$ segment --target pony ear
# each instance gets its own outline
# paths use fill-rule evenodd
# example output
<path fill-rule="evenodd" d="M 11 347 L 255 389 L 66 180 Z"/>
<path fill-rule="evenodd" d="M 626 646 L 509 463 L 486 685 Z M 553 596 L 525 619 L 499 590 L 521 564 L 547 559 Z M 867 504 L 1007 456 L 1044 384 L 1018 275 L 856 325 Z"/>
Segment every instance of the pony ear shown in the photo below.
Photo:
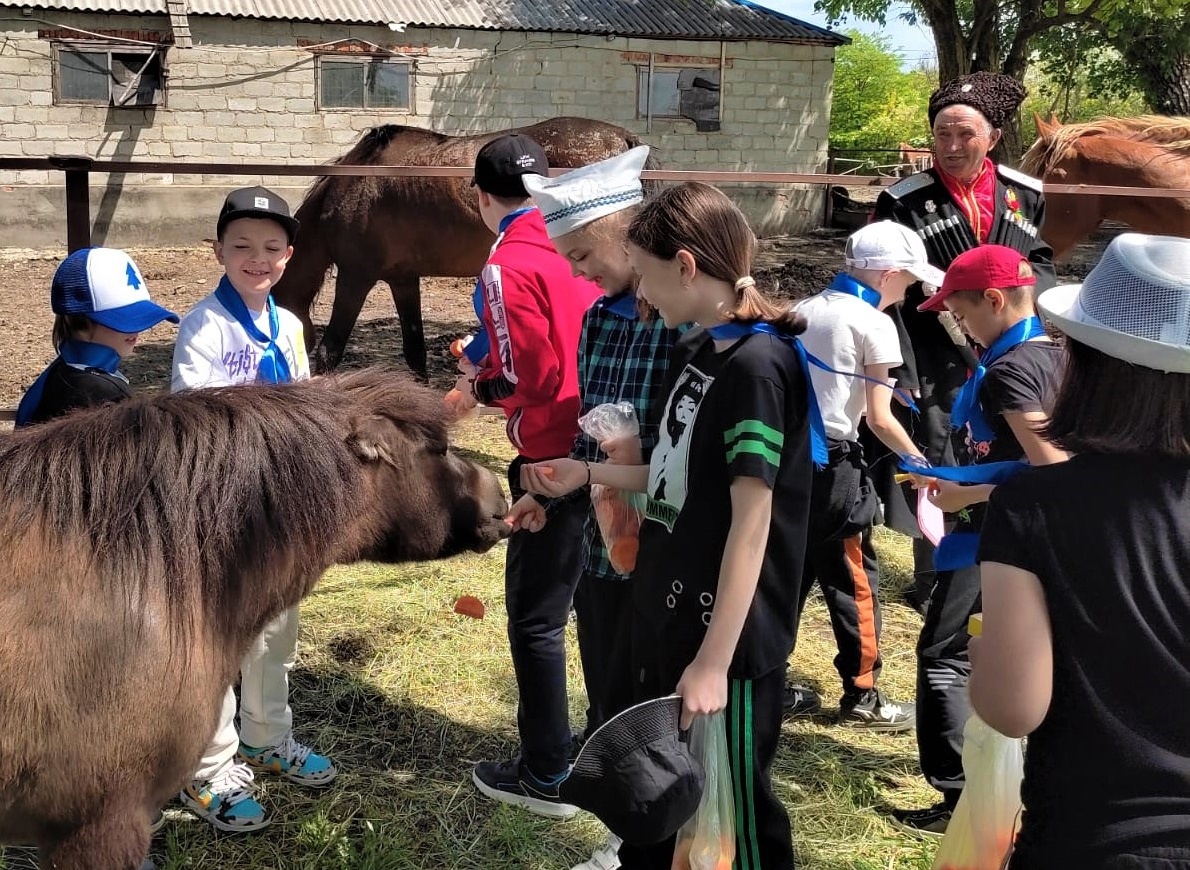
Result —
<path fill-rule="evenodd" d="M 1044 120 L 1037 112 L 1034 112 L 1034 120 L 1039 136 L 1044 140 L 1048 141 L 1053 135 L 1058 125 L 1055 121 L 1052 112 L 1049 121 Z"/>
<path fill-rule="evenodd" d="M 346 440 L 347 445 L 355 455 L 366 462 L 384 461 L 389 464 L 395 464 L 392 449 L 392 443 L 397 434 L 395 425 L 388 418 L 378 415 L 370 415 L 353 419 L 350 425 L 350 432 Z"/>

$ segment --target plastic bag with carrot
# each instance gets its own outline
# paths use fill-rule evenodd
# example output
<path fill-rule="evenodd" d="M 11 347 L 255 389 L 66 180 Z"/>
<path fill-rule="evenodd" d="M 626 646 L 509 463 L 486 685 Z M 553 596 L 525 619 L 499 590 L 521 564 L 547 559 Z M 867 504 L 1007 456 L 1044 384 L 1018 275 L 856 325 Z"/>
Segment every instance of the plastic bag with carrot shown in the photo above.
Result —
<path fill-rule="evenodd" d="M 678 830 L 671 870 L 731 870 L 736 852 L 735 808 L 728 754 L 724 711 L 697 716 L 691 726 L 689 740 L 692 753 L 702 761 L 705 772 L 704 792 L 694 816 Z"/>
<path fill-rule="evenodd" d="M 609 555 L 609 560 L 614 570 L 623 574 L 630 573 L 635 567 L 639 546 L 639 532 L 643 514 L 640 494 L 627 492 L 613 487 L 596 484 L 591 486 L 591 498 L 600 533 Z M 608 439 L 638 436 L 639 424 L 632 405 L 627 402 L 600 404 L 577 420 L 583 431 L 600 444 Z"/>
<path fill-rule="evenodd" d="M 1021 740 L 1000 735 L 974 713 L 964 726 L 963 766 L 965 777 L 965 786 L 935 857 L 933 870 L 999 870 L 1006 865 L 1014 843 L 1022 806 L 1020 791 L 1023 775 L 1023 746 Z M 977 637 L 983 624 L 978 614 L 971 618 L 969 633 Z"/>

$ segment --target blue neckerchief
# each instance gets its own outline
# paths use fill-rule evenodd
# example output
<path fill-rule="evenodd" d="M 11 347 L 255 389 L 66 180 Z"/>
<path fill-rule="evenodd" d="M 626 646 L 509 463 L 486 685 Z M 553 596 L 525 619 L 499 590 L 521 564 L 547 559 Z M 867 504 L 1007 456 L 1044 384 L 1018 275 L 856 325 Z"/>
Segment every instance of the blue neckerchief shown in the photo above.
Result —
<path fill-rule="evenodd" d="M 498 234 L 504 233 L 514 220 L 522 215 L 531 211 L 535 210 L 536 206 L 529 206 L 512 211 L 502 218 L 498 225 Z"/>
<path fill-rule="evenodd" d="M 915 413 L 920 413 L 909 392 L 858 372 L 846 372 L 835 369 L 807 351 L 806 356 L 810 363 L 821 370 L 834 374 L 866 381 L 890 389 L 905 406 Z M 825 292 L 838 292 L 854 296 L 866 302 L 878 310 L 881 299 L 878 293 L 851 276 L 839 273 Z"/>
<path fill-rule="evenodd" d="M 712 339 L 721 340 L 737 339 L 755 333 L 766 333 L 774 336 L 790 346 L 797 356 L 802 369 L 806 387 L 812 460 L 819 469 L 828 465 L 828 449 L 824 426 L 810 374 L 810 365 L 808 355 L 797 337 L 781 331 L 766 322 L 755 322 L 749 323 L 732 322 L 725 324 L 709 327 L 705 329 Z"/>
<path fill-rule="evenodd" d="M 951 417 L 951 427 L 957 430 L 969 425 L 972 440 L 977 443 L 990 442 L 996 437 L 980 404 L 979 393 L 988 366 L 1015 347 L 1033 338 L 1046 334 L 1041 320 L 1035 315 L 1015 324 L 1003 333 L 982 355 L 978 366 L 962 387 L 954 401 Z"/>
<path fill-rule="evenodd" d="M 463 350 L 463 355 L 474 365 L 478 365 L 490 352 L 490 339 L 484 321 L 484 294 L 482 280 L 477 280 L 473 293 L 473 306 L 480 328 Z"/>
<path fill-rule="evenodd" d="M 982 484 L 1001 485 L 1030 466 L 1025 461 L 1005 461 L 958 467 L 935 467 L 922 460 L 902 456 L 898 466 L 904 471 L 923 476 L 964 484 Z M 936 570 L 955 570 L 976 564 L 978 547 L 980 537 L 978 532 L 953 532 L 942 537 L 934 553 L 933 562 Z"/>
<path fill-rule="evenodd" d="M 66 364 L 87 369 L 98 369 L 127 381 L 118 369 L 121 359 L 119 355 L 114 349 L 107 346 L 80 340 L 71 340 L 62 344 L 59 349 L 59 356 Z M 18 428 L 29 423 L 39 407 L 50 370 L 57 361 L 56 359 L 42 373 L 26 392 L 19 404 L 15 424 Z"/>
<path fill-rule="evenodd" d="M 836 275 L 832 282 L 827 288 L 827 292 L 836 292 L 854 296 L 867 303 L 878 310 L 882 300 L 879 293 L 854 277 L 845 273 L 841 273 Z"/>
<path fill-rule="evenodd" d="M 258 367 L 258 379 L 271 384 L 291 382 L 293 378 L 283 352 L 277 345 L 279 334 L 279 318 L 275 302 L 270 293 L 266 302 L 269 320 L 270 335 L 263 334 L 257 327 L 243 299 L 231 284 L 225 274 L 221 279 L 215 291 L 215 297 L 240 325 L 253 341 L 265 345 Z"/>
<path fill-rule="evenodd" d="M 636 295 L 631 291 L 624 291 L 612 297 L 602 296 L 593 304 L 609 311 L 626 320 L 635 321 L 639 318 Z"/>
<path fill-rule="evenodd" d="M 484 324 L 484 297 L 482 280 L 477 280 L 473 295 L 473 305 L 480 328 L 463 350 L 463 354 L 472 365 L 477 365 L 490 353 L 490 338 Z M 528 212 L 534 210 L 536 206 L 529 206 L 509 212 L 498 224 L 498 235 L 502 235 L 515 219 Z"/>

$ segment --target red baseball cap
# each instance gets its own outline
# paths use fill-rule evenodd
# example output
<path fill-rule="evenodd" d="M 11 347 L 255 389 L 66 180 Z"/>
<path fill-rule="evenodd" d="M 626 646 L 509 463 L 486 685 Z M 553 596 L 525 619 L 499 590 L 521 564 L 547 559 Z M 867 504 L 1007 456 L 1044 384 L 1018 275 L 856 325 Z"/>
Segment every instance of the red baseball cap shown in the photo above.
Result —
<path fill-rule="evenodd" d="M 1027 258 L 1018 251 L 1005 246 L 990 244 L 968 250 L 954 259 L 946 271 L 943 283 L 939 291 L 917 307 L 919 311 L 943 311 L 945 299 L 957 292 L 968 291 L 980 291 L 991 288 L 1003 289 L 1035 285 L 1035 278 L 1033 269 Z"/>

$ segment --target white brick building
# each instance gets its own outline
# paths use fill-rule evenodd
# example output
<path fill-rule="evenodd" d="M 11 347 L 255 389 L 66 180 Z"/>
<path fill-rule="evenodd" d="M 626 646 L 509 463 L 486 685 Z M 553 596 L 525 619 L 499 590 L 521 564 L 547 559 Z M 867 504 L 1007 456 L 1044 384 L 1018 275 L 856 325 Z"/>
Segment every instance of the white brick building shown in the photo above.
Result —
<path fill-rule="evenodd" d="M 341 155 L 366 129 L 382 123 L 410 124 L 448 133 L 493 131 L 562 115 L 580 115 L 626 126 L 654 146 L 662 167 L 816 172 L 825 169 L 834 49 L 846 38 L 737 0 L 578 0 L 566 4 L 537 0 L 508 4 L 487 0 L 68 0 L 54 3 L 0 2 L 0 158 L 79 154 L 98 159 L 257 163 L 323 162 Z M 172 173 L 92 176 L 91 209 L 96 244 L 178 243 L 200 239 L 227 187 L 255 183 L 259 178 Z M 62 174 L 56 172 L 0 170 L 0 229 L 9 245 L 48 243 L 65 239 Z M 762 234 L 798 230 L 818 222 L 824 189 L 768 186 L 729 189 Z M 307 179 L 263 177 L 297 203 Z"/>

